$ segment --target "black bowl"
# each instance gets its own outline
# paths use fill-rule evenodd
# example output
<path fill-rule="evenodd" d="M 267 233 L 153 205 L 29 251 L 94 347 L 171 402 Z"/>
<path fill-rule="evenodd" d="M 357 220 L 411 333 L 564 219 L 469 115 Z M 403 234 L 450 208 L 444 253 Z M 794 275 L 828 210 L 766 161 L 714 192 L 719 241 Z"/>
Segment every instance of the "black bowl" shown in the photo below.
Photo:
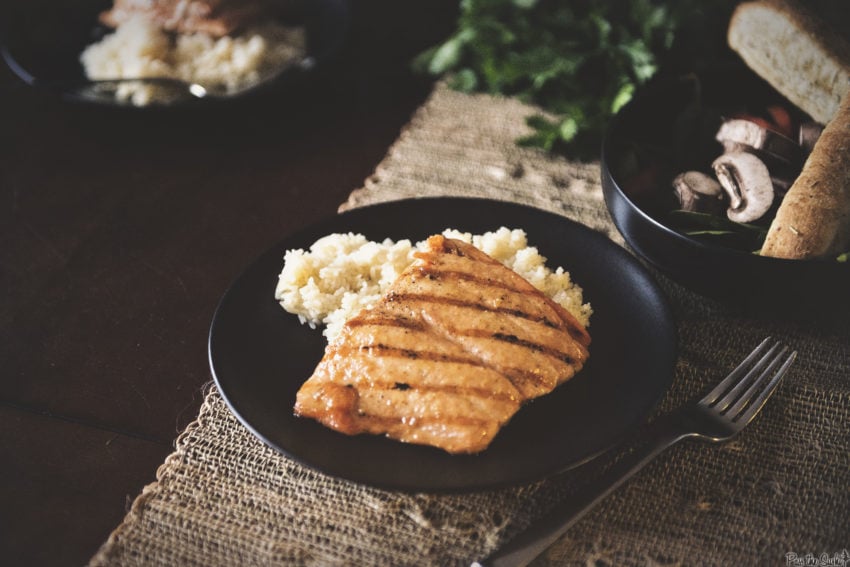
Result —
<path fill-rule="evenodd" d="M 694 291 L 723 301 L 766 309 L 773 314 L 814 312 L 819 314 L 850 305 L 850 263 L 827 260 L 789 260 L 764 257 L 745 249 L 699 240 L 672 229 L 667 215 L 673 207 L 672 176 L 690 169 L 705 169 L 723 149 L 712 139 L 721 115 L 740 111 L 752 112 L 778 102 L 790 107 L 775 91 L 745 68 L 731 67 L 683 77 L 667 77 L 650 84 L 615 116 L 606 133 L 601 156 L 601 176 L 605 201 L 616 225 L 630 247 L 640 256 L 670 278 Z"/>

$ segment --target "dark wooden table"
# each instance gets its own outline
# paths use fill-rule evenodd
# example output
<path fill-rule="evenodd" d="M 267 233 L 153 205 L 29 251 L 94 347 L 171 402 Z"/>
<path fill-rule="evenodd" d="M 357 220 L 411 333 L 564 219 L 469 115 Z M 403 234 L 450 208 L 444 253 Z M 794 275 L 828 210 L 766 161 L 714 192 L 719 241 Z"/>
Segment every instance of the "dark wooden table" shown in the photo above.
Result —
<path fill-rule="evenodd" d="M 431 0 L 403 2 L 356 1 L 350 45 L 332 70 L 303 91 L 281 99 L 203 113 L 118 112 L 64 103 L 19 81 L 4 65 L 0 71 L 0 558 L 8 565 L 79 565 L 85 563 L 122 519 L 133 498 L 155 478 L 156 468 L 172 450 L 175 437 L 197 415 L 204 385 L 211 380 L 206 353 L 207 332 L 216 304 L 230 282 L 258 254 L 292 231 L 335 213 L 337 206 L 368 177 L 430 89 L 429 81 L 409 73 L 409 58 L 451 31 L 457 3 Z"/>

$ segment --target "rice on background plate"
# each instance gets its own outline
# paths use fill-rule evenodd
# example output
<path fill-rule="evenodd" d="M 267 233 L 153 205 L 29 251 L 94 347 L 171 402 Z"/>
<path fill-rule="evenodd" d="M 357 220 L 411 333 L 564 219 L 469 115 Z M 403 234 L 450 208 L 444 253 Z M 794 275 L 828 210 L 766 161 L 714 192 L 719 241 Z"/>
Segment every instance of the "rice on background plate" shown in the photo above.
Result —
<path fill-rule="evenodd" d="M 275 290 L 275 298 L 285 310 L 298 316 L 300 321 L 314 328 L 325 324 L 323 333 L 330 342 L 336 337 L 345 322 L 376 302 L 415 259 L 413 253 L 427 248 L 425 240 L 414 245 L 409 240 L 373 242 L 361 234 L 346 233 L 328 235 L 316 241 L 307 251 L 300 249 L 288 250 L 284 257 L 284 265 Z M 583 290 L 571 280 L 569 273 L 561 267 L 552 270 L 545 265 L 546 260 L 535 247 L 529 246 L 525 230 L 502 228 L 476 236 L 447 228 L 442 234 L 471 244 L 516 272 L 569 312 L 585 327 L 589 326 L 592 309 L 590 303 L 583 303 Z"/>
<path fill-rule="evenodd" d="M 164 31 L 145 18 L 139 16 L 130 19 L 100 41 L 88 46 L 79 58 L 89 79 L 130 79 L 150 77 L 174 78 L 208 87 L 223 87 L 229 92 L 254 84 L 304 55 L 305 43 L 304 29 L 283 26 L 274 22 L 267 22 L 250 29 L 239 35 L 216 38 L 202 33 L 175 34 Z M 120 86 L 115 96 L 119 100 L 142 106 L 157 102 L 167 102 L 168 90 L 149 84 L 130 83 Z"/>

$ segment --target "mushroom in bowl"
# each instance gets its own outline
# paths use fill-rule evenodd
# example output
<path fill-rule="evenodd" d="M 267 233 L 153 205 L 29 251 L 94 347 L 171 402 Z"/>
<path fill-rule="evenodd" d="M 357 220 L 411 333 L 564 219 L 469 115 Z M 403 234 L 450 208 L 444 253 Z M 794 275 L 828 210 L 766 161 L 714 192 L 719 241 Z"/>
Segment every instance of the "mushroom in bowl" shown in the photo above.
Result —
<path fill-rule="evenodd" d="M 696 292 L 729 301 L 781 309 L 832 306 L 850 303 L 850 265 L 841 254 L 821 259 L 793 260 L 763 256 L 759 254 L 773 216 L 811 149 L 812 133 L 818 132 L 807 116 L 792 106 L 765 82 L 741 65 L 733 65 L 690 76 L 659 78 L 619 112 L 608 127 L 601 155 L 603 193 L 613 220 L 631 248 L 666 275 Z M 782 131 L 767 109 L 781 105 L 793 131 Z"/>

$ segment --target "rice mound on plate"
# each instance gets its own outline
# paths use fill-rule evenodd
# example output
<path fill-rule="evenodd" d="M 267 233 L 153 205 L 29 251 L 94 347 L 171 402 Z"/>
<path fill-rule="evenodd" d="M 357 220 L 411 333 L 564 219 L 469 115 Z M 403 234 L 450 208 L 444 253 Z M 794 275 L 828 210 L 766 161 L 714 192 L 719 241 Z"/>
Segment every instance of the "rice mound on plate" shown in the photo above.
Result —
<path fill-rule="evenodd" d="M 285 310 L 298 316 L 300 321 L 314 327 L 325 325 L 323 333 L 329 341 L 336 337 L 345 322 L 365 308 L 371 307 L 414 260 L 414 252 L 427 248 L 425 241 L 414 244 L 409 240 L 374 242 L 359 234 L 330 234 L 316 241 L 308 251 L 297 249 L 287 251 L 274 296 Z M 535 247 L 528 245 L 526 231 L 502 227 L 495 231 L 477 235 L 446 228 L 442 235 L 469 243 L 515 271 L 568 311 L 585 327 L 589 325 L 592 309 L 590 304 L 583 302 L 582 289 L 572 281 L 569 274 L 561 267 L 552 270 L 545 265 L 546 260 Z"/>
<path fill-rule="evenodd" d="M 198 83 L 208 87 L 222 86 L 231 92 L 260 81 L 265 76 L 303 56 L 305 43 L 303 28 L 288 28 L 274 22 L 267 22 L 236 36 L 213 37 L 202 33 L 184 34 L 172 34 L 160 29 L 152 22 L 142 17 L 134 17 L 123 23 L 112 33 L 85 49 L 80 58 L 87 76 L 91 79 L 111 79 L 157 77 L 177 78 L 190 83 Z M 115 97 L 141 107 L 155 101 L 166 102 L 168 90 L 153 85 L 128 84 L 120 86 Z"/>

